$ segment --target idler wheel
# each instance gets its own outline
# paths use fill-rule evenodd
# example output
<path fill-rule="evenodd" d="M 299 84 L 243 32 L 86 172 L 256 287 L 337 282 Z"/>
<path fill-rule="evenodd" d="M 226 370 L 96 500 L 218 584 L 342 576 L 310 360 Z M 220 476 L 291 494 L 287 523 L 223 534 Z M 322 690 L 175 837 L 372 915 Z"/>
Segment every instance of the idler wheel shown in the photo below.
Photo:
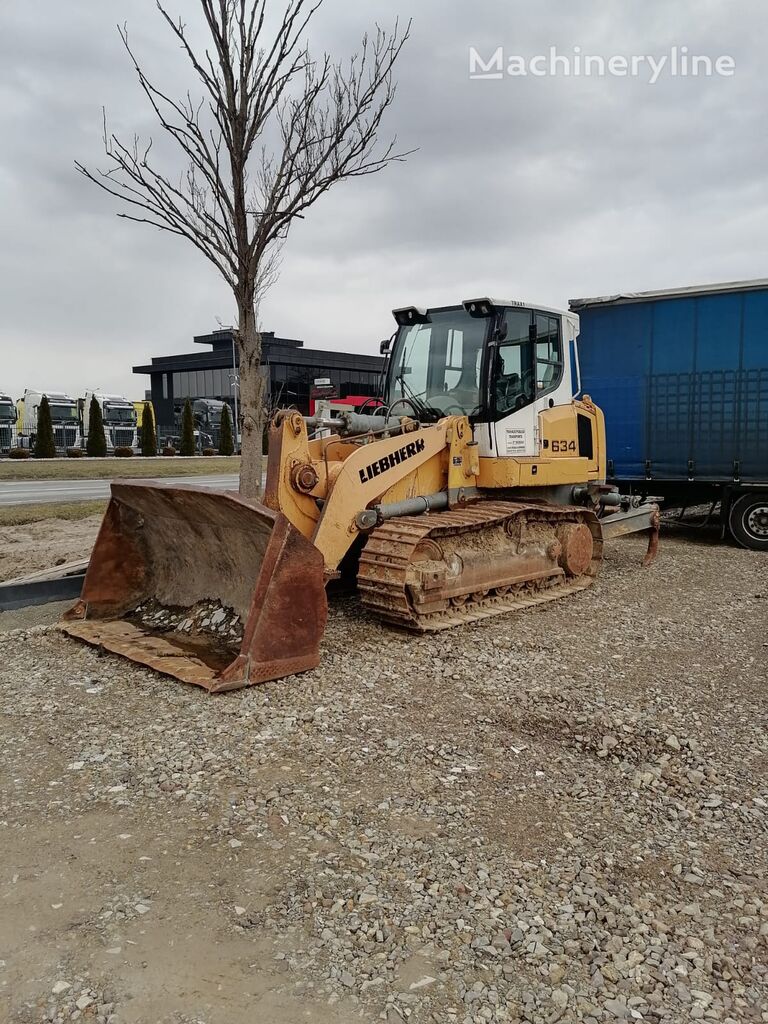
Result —
<path fill-rule="evenodd" d="M 583 523 L 571 523 L 560 526 L 557 530 L 557 537 L 562 549 L 558 558 L 558 563 L 568 575 L 576 577 L 585 574 L 590 565 L 593 555 L 594 543 L 592 534 L 588 526 Z"/>

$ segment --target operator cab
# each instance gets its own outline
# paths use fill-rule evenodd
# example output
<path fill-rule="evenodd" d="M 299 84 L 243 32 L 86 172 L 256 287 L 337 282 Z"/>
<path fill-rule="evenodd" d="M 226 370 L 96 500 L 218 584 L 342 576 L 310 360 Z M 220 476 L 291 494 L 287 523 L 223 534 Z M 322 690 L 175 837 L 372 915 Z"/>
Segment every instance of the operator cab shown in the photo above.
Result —
<path fill-rule="evenodd" d="M 557 405 L 572 398 L 570 360 L 566 360 L 570 345 L 575 343 L 579 320 L 573 314 L 501 300 L 475 299 L 456 306 L 425 309 L 406 307 L 392 311 L 399 326 L 390 350 L 385 401 L 391 415 L 413 415 L 421 421 L 436 420 L 445 415 L 467 415 L 473 423 L 495 423 L 531 406 L 539 406 L 539 399 L 557 394 Z"/>

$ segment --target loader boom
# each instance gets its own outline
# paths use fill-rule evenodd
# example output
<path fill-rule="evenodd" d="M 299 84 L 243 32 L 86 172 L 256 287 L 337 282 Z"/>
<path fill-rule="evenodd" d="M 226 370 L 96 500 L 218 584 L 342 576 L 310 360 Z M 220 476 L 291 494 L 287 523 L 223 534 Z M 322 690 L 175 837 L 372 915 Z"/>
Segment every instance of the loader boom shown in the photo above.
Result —
<path fill-rule="evenodd" d="M 347 552 L 361 531 L 358 520 L 361 513 L 373 503 L 390 502 L 447 491 L 449 504 L 464 504 L 477 494 L 476 481 L 480 469 L 467 417 L 447 417 L 434 424 L 421 426 L 405 417 L 391 426 L 347 440 L 335 436 L 309 441 L 306 420 L 297 414 L 279 417 L 270 430 L 270 446 L 264 504 L 286 516 L 323 555 L 326 574 L 332 579 Z"/>

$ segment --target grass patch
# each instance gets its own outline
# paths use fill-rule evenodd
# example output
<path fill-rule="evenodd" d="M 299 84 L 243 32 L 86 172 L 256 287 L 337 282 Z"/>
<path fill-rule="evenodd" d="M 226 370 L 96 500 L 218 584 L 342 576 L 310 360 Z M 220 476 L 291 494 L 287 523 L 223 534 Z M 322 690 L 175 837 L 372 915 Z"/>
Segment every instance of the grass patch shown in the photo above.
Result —
<path fill-rule="evenodd" d="M 95 515 L 103 515 L 107 506 L 107 500 L 98 501 L 84 501 L 6 506 L 0 506 L 0 527 L 19 526 L 51 519 L 61 519 L 75 521 Z"/>
<path fill-rule="evenodd" d="M 27 481 L 51 479 L 67 480 L 164 477 L 240 473 L 240 456 L 226 457 L 168 457 L 146 458 L 138 457 L 128 458 L 33 460 L 0 460 L 0 480 Z"/>

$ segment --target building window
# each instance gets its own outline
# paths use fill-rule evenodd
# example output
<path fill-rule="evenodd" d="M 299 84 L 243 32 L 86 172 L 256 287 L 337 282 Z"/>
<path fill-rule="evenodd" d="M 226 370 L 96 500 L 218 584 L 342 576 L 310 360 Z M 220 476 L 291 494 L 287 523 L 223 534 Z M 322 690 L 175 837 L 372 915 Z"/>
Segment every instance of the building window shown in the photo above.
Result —
<path fill-rule="evenodd" d="M 170 374 L 163 373 L 161 374 L 162 388 L 162 397 L 167 400 L 169 396 L 168 392 L 169 390 L 169 380 Z"/>

